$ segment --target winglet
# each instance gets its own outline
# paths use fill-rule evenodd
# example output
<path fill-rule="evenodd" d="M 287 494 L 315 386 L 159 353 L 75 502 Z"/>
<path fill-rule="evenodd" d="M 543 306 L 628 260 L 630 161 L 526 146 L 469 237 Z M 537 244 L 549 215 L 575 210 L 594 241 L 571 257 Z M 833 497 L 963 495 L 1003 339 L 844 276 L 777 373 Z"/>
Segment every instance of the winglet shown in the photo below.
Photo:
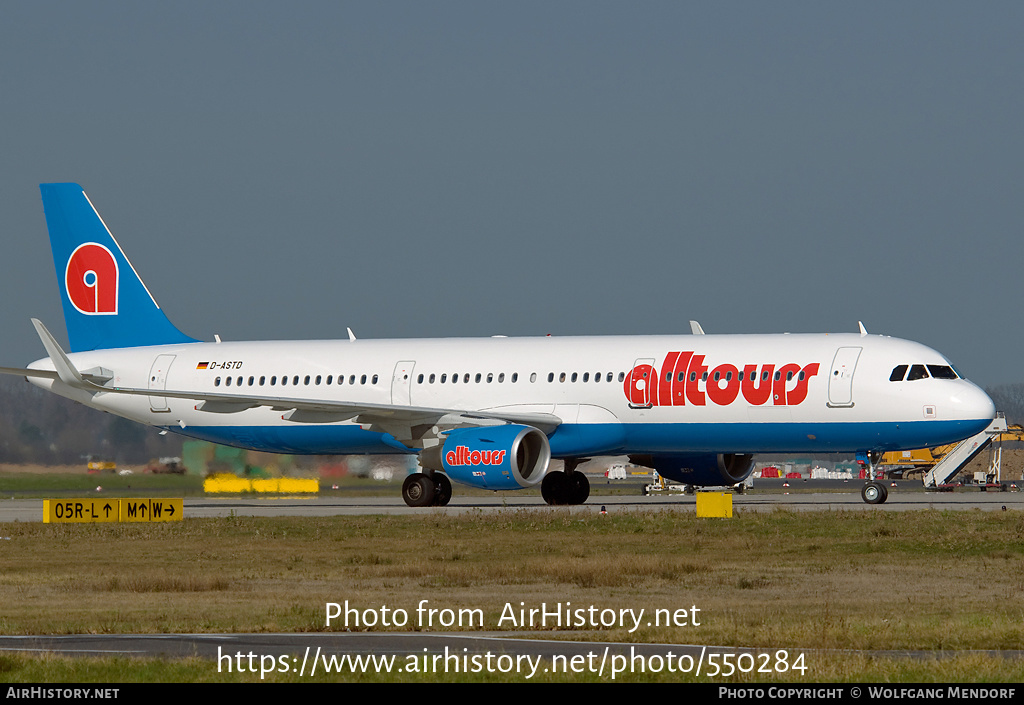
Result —
<path fill-rule="evenodd" d="M 48 355 L 53 363 L 60 380 L 69 386 L 81 389 L 88 389 L 89 385 L 76 368 L 42 322 L 33 317 L 32 322 Z"/>

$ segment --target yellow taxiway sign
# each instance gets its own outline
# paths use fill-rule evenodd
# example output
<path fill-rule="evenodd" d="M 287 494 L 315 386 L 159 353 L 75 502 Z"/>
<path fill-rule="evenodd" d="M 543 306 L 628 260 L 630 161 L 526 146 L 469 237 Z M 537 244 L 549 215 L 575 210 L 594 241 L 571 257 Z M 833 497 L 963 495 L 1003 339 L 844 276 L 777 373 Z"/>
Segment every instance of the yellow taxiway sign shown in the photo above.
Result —
<path fill-rule="evenodd" d="M 183 499 L 169 499 L 135 498 L 131 499 L 105 498 L 87 498 L 83 499 L 43 500 L 43 523 L 89 523 L 112 522 L 162 522 L 183 520 Z"/>

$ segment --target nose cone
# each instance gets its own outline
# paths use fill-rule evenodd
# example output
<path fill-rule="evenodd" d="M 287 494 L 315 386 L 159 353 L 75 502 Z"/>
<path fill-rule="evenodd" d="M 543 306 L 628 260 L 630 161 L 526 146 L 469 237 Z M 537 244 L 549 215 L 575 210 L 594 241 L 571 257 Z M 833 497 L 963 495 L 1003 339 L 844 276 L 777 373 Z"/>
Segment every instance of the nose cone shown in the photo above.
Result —
<path fill-rule="evenodd" d="M 986 429 L 996 415 L 995 405 L 991 398 L 979 387 L 970 382 L 964 381 L 962 385 L 951 397 L 952 408 L 956 409 L 957 418 L 964 420 L 966 425 L 974 434 Z"/>

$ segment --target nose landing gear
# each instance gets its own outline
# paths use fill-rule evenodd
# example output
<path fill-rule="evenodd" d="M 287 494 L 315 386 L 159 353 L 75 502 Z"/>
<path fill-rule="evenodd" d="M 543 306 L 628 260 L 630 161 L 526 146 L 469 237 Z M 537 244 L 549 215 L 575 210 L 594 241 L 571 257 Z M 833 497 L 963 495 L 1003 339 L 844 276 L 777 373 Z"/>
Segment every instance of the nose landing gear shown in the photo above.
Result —
<path fill-rule="evenodd" d="M 863 501 L 869 504 L 883 504 L 887 499 L 888 495 L 887 488 L 881 483 L 873 481 L 866 483 L 862 488 L 861 493 Z"/>
<path fill-rule="evenodd" d="M 885 503 L 888 497 L 888 491 L 884 484 L 875 480 L 876 474 L 876 469 L 883 455 L 878 452 L 868 452 L 866 459 L 868 468 L 867 475 L 868 480 L 862 488 L 861 493 L 863 501 L 869 504 L 881 504 Z"/>

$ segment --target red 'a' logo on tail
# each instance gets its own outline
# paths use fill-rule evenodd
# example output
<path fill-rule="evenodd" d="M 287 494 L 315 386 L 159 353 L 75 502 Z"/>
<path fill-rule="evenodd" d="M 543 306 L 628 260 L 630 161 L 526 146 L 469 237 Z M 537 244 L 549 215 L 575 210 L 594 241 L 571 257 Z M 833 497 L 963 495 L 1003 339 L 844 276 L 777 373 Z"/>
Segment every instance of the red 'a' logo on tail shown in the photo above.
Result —
<path fill-rule="evenodd" d="M 74 250 L 67 263 L 65 279 L 66 291 L 73 306 L 80 312 L 87 315 L 116 315 L 118 303 L 118 267 L 115 258 L 107 248 L 97 243 L 84 243 Z"/>

